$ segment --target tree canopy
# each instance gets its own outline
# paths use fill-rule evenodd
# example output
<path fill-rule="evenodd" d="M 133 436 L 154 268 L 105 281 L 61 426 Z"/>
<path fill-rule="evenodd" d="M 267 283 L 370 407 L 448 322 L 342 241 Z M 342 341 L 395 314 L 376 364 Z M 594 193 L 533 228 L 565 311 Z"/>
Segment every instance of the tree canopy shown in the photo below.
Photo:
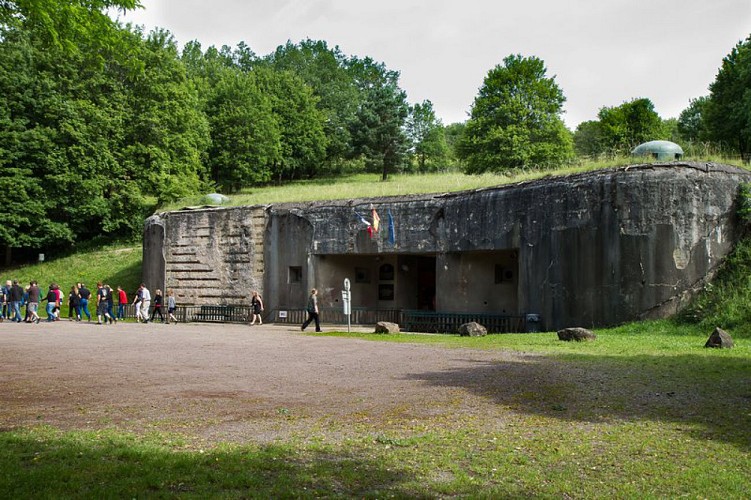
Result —
<path fill-rule="evenodd" d="M 466 161 L 466 172 L 477 173 L 529 166 L 551 166 L 560 164 L 572 156 L 572 139 L 561 118 L 562 108 L 565 98 L 553 77 L 547 77 L 544 62 L 538 58 L 511 55 L 489 72 L 474 102 L 458 151 L 460 157 Z"/>
<path fill-rule="evenodd" d="M 715 80 L 710 86 L 710 94 L 702 109 L 702 117 L 706 131 L 707 137 L 711 140 L 724 144 L 741 155 L 745 159 L 751 158 L 751 36 L 743 42 L 739 42 L 723 60 Z"/>

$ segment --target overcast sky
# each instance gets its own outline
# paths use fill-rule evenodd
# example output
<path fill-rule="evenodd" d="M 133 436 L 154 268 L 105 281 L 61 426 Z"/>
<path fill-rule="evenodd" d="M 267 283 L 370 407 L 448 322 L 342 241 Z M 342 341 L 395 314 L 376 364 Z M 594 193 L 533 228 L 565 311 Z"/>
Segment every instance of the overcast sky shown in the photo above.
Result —
<path fill-rule="evenodd" d="M 369 56 L 401 74 L 400 85 L 407 93 L 410 104 L 430 100 L 444 125 L 465 120 L 486 74 L 510 54 L 539 57 L 545 62 L 549 76 L 554 76 L 567 99 L 563 119 L 572 130 L 582 121 L 595 119 L 599 108 L 616 106 L 634 98 L 649 97 L 662 118 L 677 117 L 693 98 L 708 94 L 708 86 L 714 79 L 723 59 L 738 42 L 751 35 L 751 0 L 524 0 L 520 1 L 462 0 L 141 0 L 145 8 L 120 18 L 150 28 L 167 28 L 181 45 L 191 40 L 199 40 L 204 48 L 245 42 L 257 55 L 266 55 L 288 40 L 296 43 L 306 38 L 326 41 L 330 47 L 339 46 L 344 55 Z"/>

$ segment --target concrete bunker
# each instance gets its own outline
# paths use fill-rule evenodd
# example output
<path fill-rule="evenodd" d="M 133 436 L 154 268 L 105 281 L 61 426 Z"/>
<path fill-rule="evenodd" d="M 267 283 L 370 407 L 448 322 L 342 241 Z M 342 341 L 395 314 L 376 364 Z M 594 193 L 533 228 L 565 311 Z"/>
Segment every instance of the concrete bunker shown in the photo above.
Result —
<path fill-rule="evenodd" d="M 322 307 L 340 312 L 342 281 L 347 277 L 352 285 L 353 306 L 362 312 L 362 321 L 388 320 L 405 311 L 490 314 L 524 317 L 530 313 L 539 317 L 541 329 L 557 329 L 570 326 L 596 327 L 674 313 L 709 278 L 736 241 L 735 202 L 739 183 L 750 181 L 748 171 L 717 164 L 674 163 L 631 166 L 458 193 L 168 212 L 152 217 L 147 223 L 144 246 L 145 271 L 146 285 L 177 289 L 180 304 L 247 304 L 252 288 L 261 291 L 272 320 L 296 321 L 295 310 L 302 314 L 308 291 L 316 287 Z M 371 236 L 356 214 L 368 216 L 373 208 L 381 216 L 381 230 Z M 396 234 L 388 234 L 387 214 L 392 217 Z"/>

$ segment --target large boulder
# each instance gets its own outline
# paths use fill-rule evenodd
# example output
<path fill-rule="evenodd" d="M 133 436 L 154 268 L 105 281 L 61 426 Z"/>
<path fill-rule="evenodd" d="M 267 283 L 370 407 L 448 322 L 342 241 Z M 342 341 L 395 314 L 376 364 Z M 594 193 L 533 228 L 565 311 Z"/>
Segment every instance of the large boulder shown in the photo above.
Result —
<path fill-rule="evenodd" d="M 557 332 L 559 340 L 566 341 L 592 341 L 597 338 L 595 334 L 591 331 L 587 329 L 579 327 L 572 327 L 570 328 L 565 328 Z"/>
<path fill-rule="evenodd" d="M 399 325 L 391 322 L 382 321 L 377 323 L 375 329 L 375 333 L 382 334 L 399 333 L 400 329 Z"/>
<path fill-rule="evenodd" d="M 483 336 L 487 335 L 487 329 L 482 325 L 476 322 L 469 322 L 461 325 L 458 329 L 460 336 L 465 336 L 476 337 Z"/>
<path fill-rule="evenodd" d="M 717 326 L 714 331 L 710 336 L 706 343 L 705 342 L 705 347 L 710 348 L 734 348 L 734 343 L 732 337 L 726 332 Z"/>

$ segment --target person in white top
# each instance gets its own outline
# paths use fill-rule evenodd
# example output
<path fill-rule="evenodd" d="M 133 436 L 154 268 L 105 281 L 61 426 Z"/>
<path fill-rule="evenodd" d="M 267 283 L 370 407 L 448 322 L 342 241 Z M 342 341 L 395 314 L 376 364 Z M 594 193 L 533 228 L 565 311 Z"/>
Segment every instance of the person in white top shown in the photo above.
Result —
<path fill-rule="evenodd" d="M 139 287 L 141 294 L 141 315 L 144 321 L 144 323 L 148 323 L 149 313 L 149 308 L 151 300 L 151 296 L 149 291 L 143 283 Z"/>

